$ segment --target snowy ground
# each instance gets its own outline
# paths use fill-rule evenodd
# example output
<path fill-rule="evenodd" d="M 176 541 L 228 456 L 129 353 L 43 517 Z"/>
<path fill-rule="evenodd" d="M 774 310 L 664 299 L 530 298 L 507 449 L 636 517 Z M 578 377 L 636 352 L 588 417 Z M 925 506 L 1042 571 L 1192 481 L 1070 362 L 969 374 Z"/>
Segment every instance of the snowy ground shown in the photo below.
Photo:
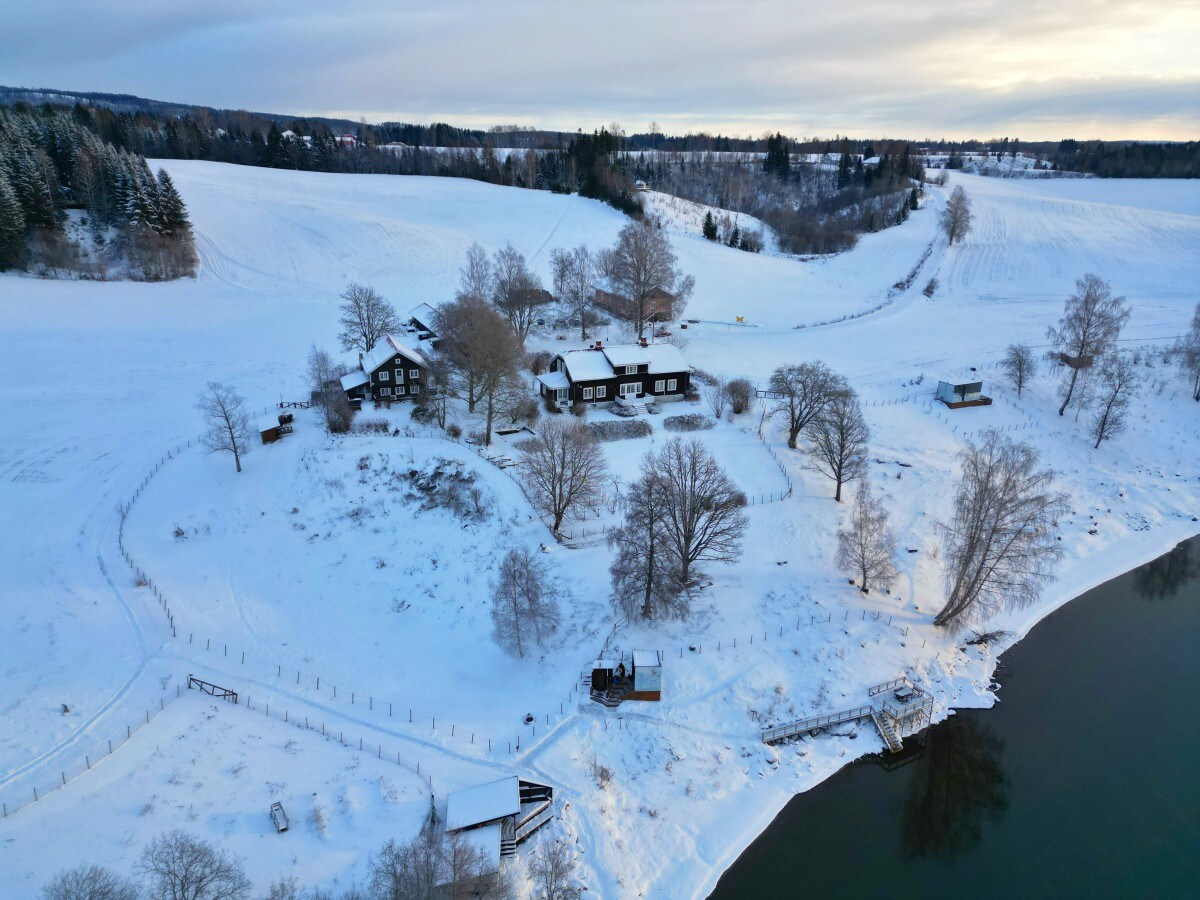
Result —
<path fill-rule="evenodd" d="M 1034 442 L 1061 474 L 1075 511 L 1063 525 L 1064 571 L 1038 607 L 996 623 L 1022 633 L 1050 609 L 1197 531 L 1196 415 L 1172 372 L 1156 360 L 1130 431 L 1092 452 L 1084 419 L 1055 416 L 1054 377 L 1045 373 L 1020 400 L 996 389 L 995 362 L 1010 340 L 1040 345 L 1079 274 L 1098 272 L 1133 306 L 1126 347 L 1168 342 L 1190 318 L 1200 260 L 1200 184 L 1175 182 L 1023 181 L 952 175 L 973 197 L 977 225 L 964 244 L 948 250 L 936 231 L 939 191 L 903 226 L 865 237 L 854 251 L 812 263 L 727 249 L 686 233 L 674 238 L 682 266 L 697 278 L 686 355 L 697 367 L 762 382 L 779 363 L 820 357 L 847 375 L 862 394 L 872 429 L 873 483 L 893 511 L 904 571 L 890 597 L 854 593 L 831 561 L 841 515 L 829 484 L 765 430 L 796 489 L 792 499 L 752 506 L 744 560 L 735 567 L 712 566 L 693 621 L 650 629 L 617 628 L 613 646 L 665 650 L 665 702 L 608 712 L 557 705 L 614 625 L 605 599 L 608 550 L 597 538 L 560 548 L 536 522 L 509 474 L 454 443 L 404 435 L 325 441 L 302 413 L 295 437 L 251 453 L 240 477 L 226 460 L 187 450 L 156 473 L 129 517 L 125 542 L 173 604 L 176 638 L 147 588 L 137 588 L 116 547 L 117 510 L 162 456 L 198 430 L 193 400 L 208 379 L 234 383 L 256 407 L 299 396 L 307 345 L 334 342 L 337 293 L 352 279 L 374 284 L 402 309 L 450 297 L 467 246 L 513 243 L 544 271 L 554 246 L 609 245 L 624 219 L 593 201 L 449 180 L 304 174 L 175 161 L 166 165 L 191 207 L 204 264 L 199 279 L 163 285 L 61 282 L 9 277 L 0 281 L 0 402 L 10 414 L 0 426 L 4 680 L 0 735 L 0 798 L 25 804 L 158 693 L 168 697 L 191 671 L 253 697 L 374 743 L 403 763 L 360 757 L 313 732 L 184 696 L 94 770 L 0 823 L 3 846 L 41 847 L 0 868 L 0 894 L 27 897 L 57 869 L 79 859 L 126 867 L 145 838 L 179 824 L 256 859 L 252 873 L 261 889 L 277 874 L 295 874 L 308 885 L 361 882 L 365 851 L 411 833 L 422 809 L 421 778 L 432 774 L 438 795 L 509 770 L 542 775 L 571 803 L 557 829 L 578 839 L 587 885 L 600 896 L 700 896 L 788 799 L 880 742 L 866 729 L 770 750 L 756 740 L 762 724 L 861 702 L 865 686 L 906 671 L 933 689 L 941 716 L 955 705 L 987 705 L 995 650 L 963 652 L 928 625 L 940 597 L 933 522 L 947 513 L 961 438 L 993 424 Z M 492 648 L 483 595 L 497 546 L 551 544 L 547 557 L 571 604 L 567 629 L 543 657 L 515 663 Z M 398 496 L 381 473 L 441 456 L 476 471 L 493 506 L 482 522 L 463 528 Z M 777 492 L 787 481 L 757 436 L 758 410 L 701 436 L 749 494 Z M 328 835 L 302 829 L 277 840 L 264 816 L 276 780 L 306 818 L 305 797 L 328 797 Z M 978 367 L 996 405 L 950 413 L 928 403 L 934 383 Z M 605 445 L 612 467 L 628 482 L 642 454 L 666 435 L 656 416 L 654 438 Z M 584 763 L 590 752 L 618 772 L 608 789 L 598 791 Z M 892 289 L 930 252 L 909 291 Z M 942 286 L 931 301 L 919 291 L 935 274 Z M 504 750 L 471 739 L 491 732 Z M 814 324 L 875 309 L 837 325 Z M 663 414 L 704 410 L 677 403 Z M 547 348 L 577 346 L 545 335 Z"/>

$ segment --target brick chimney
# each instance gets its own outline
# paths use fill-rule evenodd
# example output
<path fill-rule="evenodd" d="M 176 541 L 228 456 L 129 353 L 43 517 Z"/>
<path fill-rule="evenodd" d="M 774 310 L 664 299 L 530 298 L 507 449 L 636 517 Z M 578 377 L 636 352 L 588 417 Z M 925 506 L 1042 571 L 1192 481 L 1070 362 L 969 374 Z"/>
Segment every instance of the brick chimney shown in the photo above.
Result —
<path fill-rule="evenodd" d="M 641 348 L 648 348 L 648 339 L 642 336 L 639 340 Z"/>
<path fill-rule="evenodd" d="M 598 340 L 595 343 L 594 349 L 597 350 L 602 350 L 602 341 Z"/>

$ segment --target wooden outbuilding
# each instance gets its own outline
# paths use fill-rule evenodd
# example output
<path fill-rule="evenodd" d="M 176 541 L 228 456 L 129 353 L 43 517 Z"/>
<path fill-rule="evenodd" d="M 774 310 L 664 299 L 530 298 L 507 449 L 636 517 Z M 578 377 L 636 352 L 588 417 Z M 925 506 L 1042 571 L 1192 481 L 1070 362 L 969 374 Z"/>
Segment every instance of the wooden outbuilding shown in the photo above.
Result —
<path fill-rule="evenodd" d="M 475 787 L 452 793 L 446 798 L 446 833 L 466 833 L 498 864 L 501 857 L 516 856 L 516 846 L 553 818 L 553 790 L 551 786 L 521 779 L 514 775 Z"/>
<path fill-rule="evenodd" d="M 294 432 L 293 414 L 281 414 L 275 419 L 264 419 L 260 421 L 258 426 L 262 443 L 269 444 L 280 440 L 283 436 Z"/>
<path fill-rule="evenodd" d="M 993 400 L 982 393 L 982 382 L 960 383 L 956 384 L 940 380 L 936 393 L 936 399 L 942 402 L 950 409 L 991 405 Z"/>

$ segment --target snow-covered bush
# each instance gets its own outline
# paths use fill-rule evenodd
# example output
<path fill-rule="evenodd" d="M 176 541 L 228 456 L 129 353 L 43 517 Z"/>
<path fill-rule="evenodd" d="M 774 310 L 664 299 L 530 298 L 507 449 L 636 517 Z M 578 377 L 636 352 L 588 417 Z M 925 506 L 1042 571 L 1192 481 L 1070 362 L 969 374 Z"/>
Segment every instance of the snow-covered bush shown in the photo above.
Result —
<path fill-rule="evenodd" d="M 652 428 L 649 422 L 643 419 L 631 419 L 626 421 L 614 422 L 598 422 L 588 425 L 597 439 L 603 442 L 608 442 L 620 440 L 647 437 L 652 433 Z"/>
<path fill-rule="evenodd" d="M 382 434 L 388 433 L 390 427 L 388 421 L 384 419 L 361 419 L 353 424 L 350 429 L 351 434 L 359 435 Z"/>
<path fill-rule="evenodd" d="M 458 518 L 468 522 L 482 522 L 486 517 L 488 510 L 476 473 L 467 470 L 461 461 L 438 458 L 431 467 L 424 469 L 411 469 L 400 476 L 405 480 L 410 498 L 420 503 L 421 510 L 447 509 Z"/>
<path fill-rule="evenodd" d="M 668 431 L 686 432 L 712 429 L 715 425 L 715 420 L 705 415 L 697 413 L 690 413 L 664 418 L 663 425 Z"/>

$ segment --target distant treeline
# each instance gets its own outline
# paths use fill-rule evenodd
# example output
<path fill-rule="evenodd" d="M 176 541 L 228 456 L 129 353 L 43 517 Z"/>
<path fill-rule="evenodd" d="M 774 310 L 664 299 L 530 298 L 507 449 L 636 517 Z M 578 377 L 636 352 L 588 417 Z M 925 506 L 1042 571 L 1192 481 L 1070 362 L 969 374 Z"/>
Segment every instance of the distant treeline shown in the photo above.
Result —
<path fill-rule="evenodd" d="M 1056 169 L 1093 174 L 1101 177 L 1126 178 L 1200 178 L 1200 142 L 1174 143 L 1135 143 L 1063 140 L 1050 158 Z"/>
<path fill-rule="evenodd" d="M 194 269 L 194 254 L 186 206 L 165 170 L 153 175 L 143 155 L 113 143 L 99 133 L 91 110 L 20 106 L 0 109 L 0 267 L 26 268 L 46 273 L 106 277 L 113 267 L 125 267 L 131 277 L 159 280 L 189 274 Z M 80 210 L 79 229 L 73 236 L 68 233 L 68 210 Z M 85 244 L 77 239 L 81 233 L 91 237 Z"/>

